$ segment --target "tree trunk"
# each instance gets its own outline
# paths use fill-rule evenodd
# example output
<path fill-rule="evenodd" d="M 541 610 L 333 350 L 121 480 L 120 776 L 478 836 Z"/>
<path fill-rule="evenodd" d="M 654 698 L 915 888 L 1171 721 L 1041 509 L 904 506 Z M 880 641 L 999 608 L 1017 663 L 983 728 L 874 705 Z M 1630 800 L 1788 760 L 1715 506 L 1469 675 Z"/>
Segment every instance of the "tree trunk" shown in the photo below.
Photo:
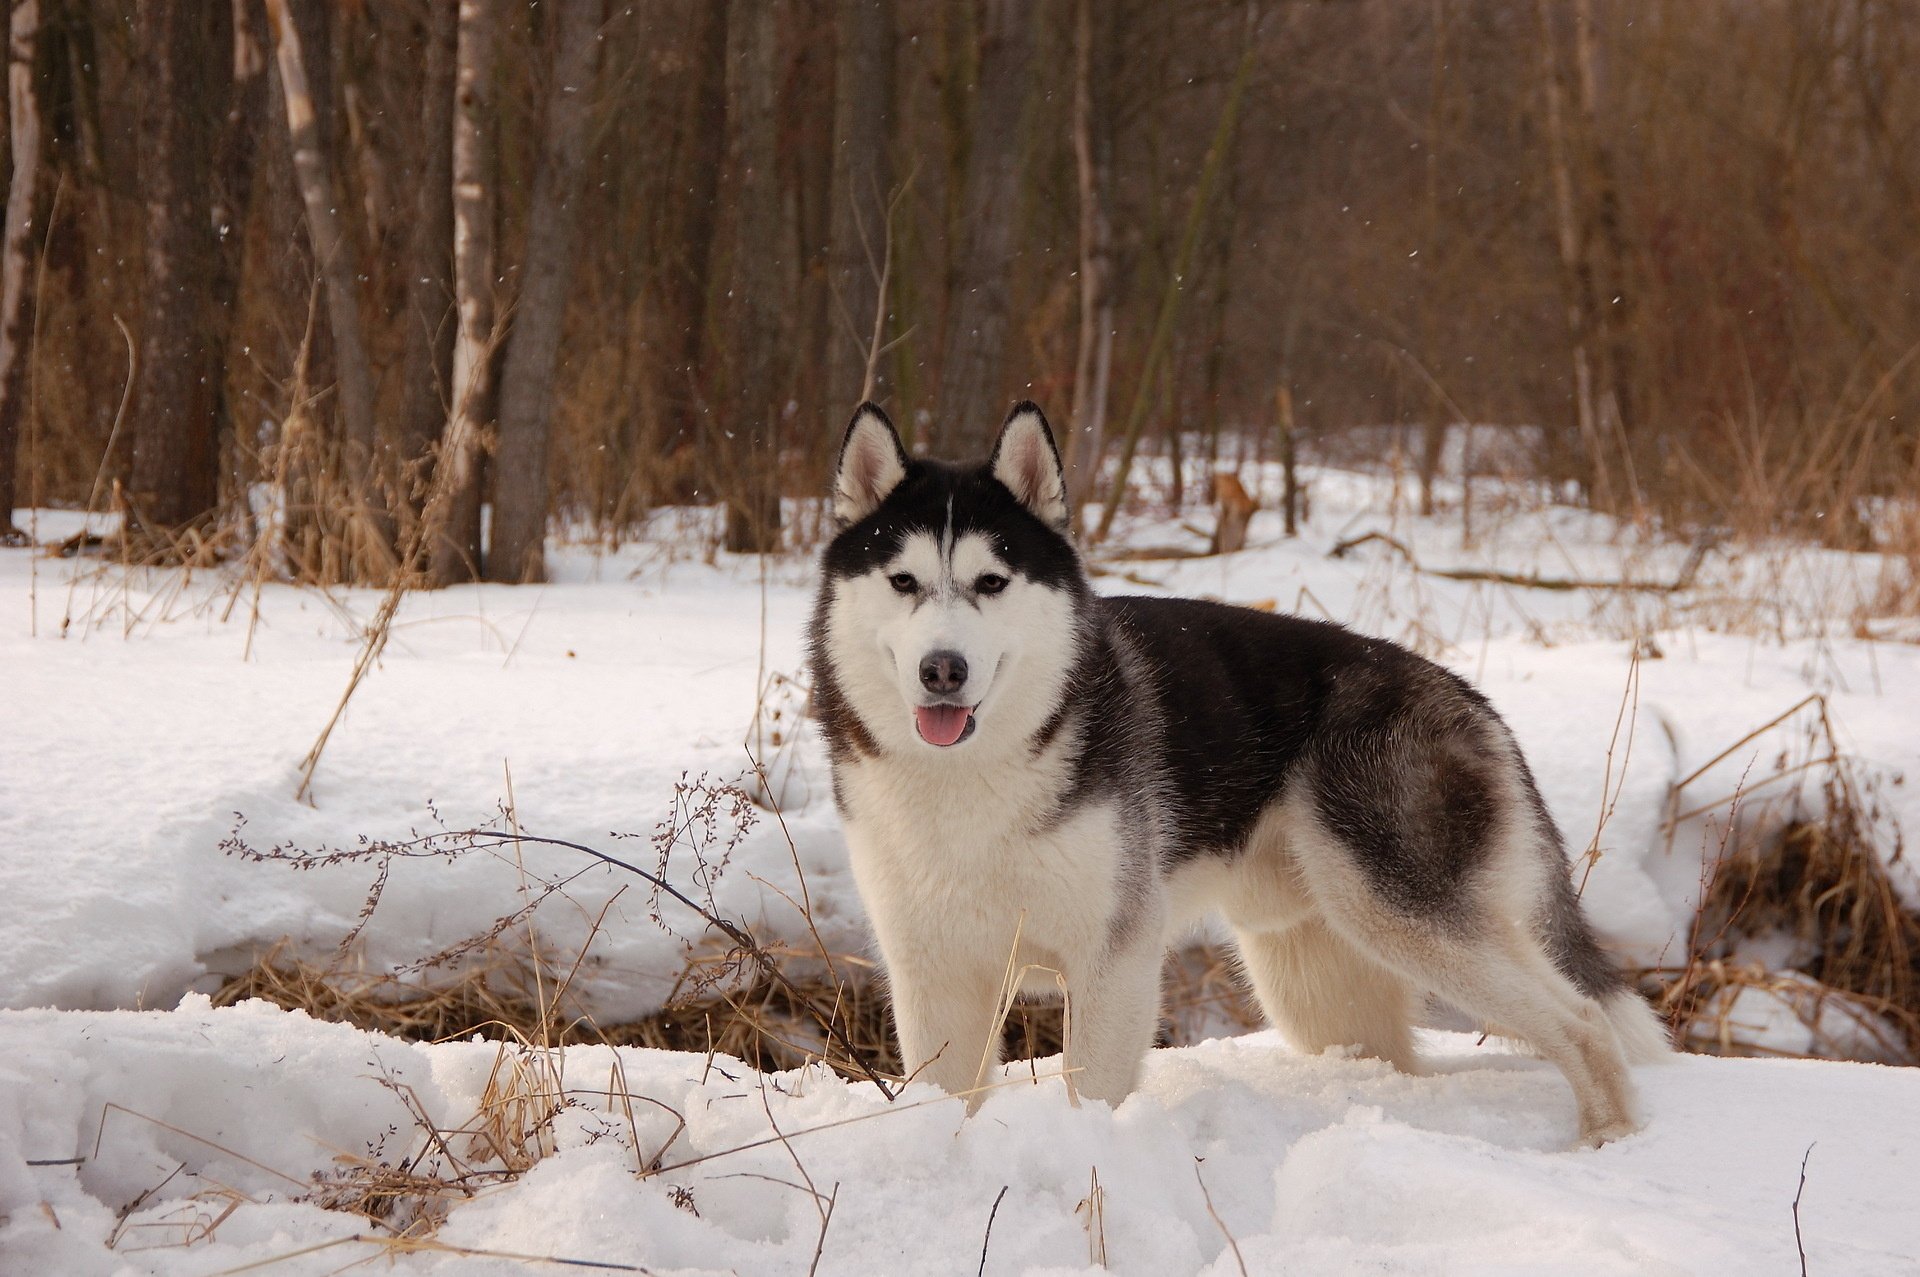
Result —
<path fill-rule="evenodd" d="M 252 201 L 260 125 L 267 102 L 267 26 L 262 0 L 232 0 L 232 85 L 227 113 L 217 141 L 213 165 L 213 215 L 217 242 L 211 283 L 210 334 L 223 374 L 227 364 L 227 350 L 238 307 L 245 264 L 246 233 Z M 215 392 L 218 439 L 226 441 L 230 462 L 237 463 L 241 451 L 235 447 L 237 423 L 245 417 L 230 400 L 224 374 Z M 236 492 L 244 481 L 236 463 L 230 476 Z"/>
<path fill-rule="evenodd" d="M 727 159 L 722 206 L 729 218 L 726 330 L 731 340 L 729 412 L 715 444 L 722 471 L 717 485 L 726 498 L 725 549 L 738 553 L 763 553 L 778 549 L 780 531 L 778 448 L 782 286 L 788 270 L 781 251 L 788 238 L 780 217 L 782 205 L 776 169 L 775 84 L 776 52 L 774 7 L 759 0 L 732 0 L 728 7 L 727 60 Z"/>
<path fill-rule="evenodd" d="M 1196 185 L 1178 250 L 1165 283 L 1153 331 L 1150 335 L 1133 401 L 1124 424 L 1117 468 L 1092 539 L 1098 543 L 1108 535 L 1125 495 L 1131 466 L 1148 413 L 1156 380 L 1169 355 L 1179 303 L 1195 255 L 1211 195 L 1224 166 L 1236 132 L 1238 114 L 1253 63 L 1256 14 L 1250 8 L 1242 52 Z"/>
<path fill-rule="evenodd" d="M 949 452 L 983 453 L 1005 414 L 1007 377 L 1004 348 L 1009 304 L 1009 276 L 1016 236 L 1021 223 L 1018 182 L 1022 156 L 1021 125 L 1027 94 L 1033 39 L 1033 11 L 1021 0 L 986 0 L 963 199 L 964 246 L 957 261 L 943 345 L 940 408 L 936 429 L 941 445 Z"/>
<path fill-rule="evenodd" d="M 1080 314 L 1071 421 L 1063 448 L 1071 508 L 1077 517 L 1096 483 L 1104 441 L 1115 321 L 1112 281 L 1111 222 L 1107 202 L 1112 183 L 1111 119 L 1107 101 L 1107 40 L 1101 40 L 1093 19 L 1093 0 L 1077 0 L 1073 134 L 1079 202 Z"/>
<path fill-rule="evenodd" d="M 880 398 L 886 391 L 878 382 L 868 392 L 867 381 L 875 314 L 885 300 L 879 295 L 879 272 L 888 232 L 887 211 L 892 184 L 891 141 L 893 131 L 895 18 L 894 0 L 837 0 L 837 49 L 834 97 L 834 151 L 831 190 L 831 267 L 832 311 L 828 318 L 830 337 L 827 350 L 829 417 L 836 432 L 861 398 Z"/>
<path fill-rule="evenodd" d="M 1548 157 L 1554 202 L 1556 237 L 1561 262 L 1567 325 L 1571 345 L 1576 425 L 1587 469 L 1586 482 L 1589 499 L 1603 509 L 1612 510 L 1615 504 L 1596 403 L 1591 345 L 1593 330 L 1591 279 L 1572 176 L 1565 116 L 1565 92 L 1557 46 L 1551 0 L 1538 0 L 1537 7 L 1541 47 L 1543 91 L 1546 106 Z"/>
<path fill-rule="evenodd" d="M 379 486 L 390 479 L 382 470 L 375 415 L 373 377 L 362 334 L 357 279 L 359 256 L 346 223 L 339 218 L 298 33 L 288 9 L 289 0 L 266 0 L 274 34 L 297 180 L 306 214 L 309 241 L 325 288 L 329 325 L 336 355 L 345 477 L 355 514 L 351 560 L 354 577 L 363 581 L 382 582 L 393 569 L 392 524 Z"/>
<path fill-rule="evenodd" d="M 548 460 L 556 362 L 574 265 L 580 181 L 599 56 L 603 4 L 598 0 L 568 0 L 559 7 L 540 160 L 535 173 L 528 214 L 529 237 L 511 340 L 507 348 L 500 395 L 498 472 L 493 522 L 485 565 L 488 578 L 509 583 L 545 580 L 543 548 L 548 508 Z"/>
<path fill-rule="evenodd" d="M 658 324 L 667 354 L 662 369 L 664 384 L 657 398 L 667 409 L 657 453 L 662 456 L 690 450 L 704 434 L 710 387 L 702 375 L 709 354 L 725 349 L 723 343 L 709 342 L 709 315 L 713 311 L 712 262 L 718 224 L 718 186 L 722 166 L 713 161 L 726 147 L 728 6 L 720 0 L 704 0 L 698 7 L 700 25 L 693 44 L 686 98 L 679 111 L 685 144 L 675 143 L 672 170 L 673 199 L 669 203 Z M 692 499 L 692 484 L 684 492 L 666 491 L 667 499 Z"/>
<path fill-rule="evenodd" d="M 480 479 L 493 335 L 493 184 L 486 153 L 493 108 L 494 41 L 499 19 L 498 0 L 459 0 L 457 41 L 457 85 L 452 137 L 452 175 L 454 267 L 458 329 L 453 358 L 449 425 L 436 467 L 434 490 L 425 519 L 432 580 L 440 586 L 478 578 L 481 566 L 480 521 Z"/>
<path fill-rule="evenodd" d="M 443 437 L 447 421 L 456 323 L 452 319 L 453 200 L 452 179 L 452 137 L 459 9 L 452 3 L 428 4 L 424 36 L 426 61 L 421 104 L 421 151 L 415 173 L 418 188 L 406 263 L 405 344 L 400 424 L 402 459 L 412 477 L 407 496 L 416 521 L 423 510 L 433 447 Z"/>
<path fill-rule="evenodd" d="M 1603 441 L 1611 441 L 1619 450 L 1627 496 L 1637 517 L 1642 507 L 1633 443 L 1638 414 L 1634 405 L 1633 363 L 1630 334 L 1633 322 L 1633 295 L 1626 278 L 1628 255 L 1612 158 L 1599 127 L 1598 75 L 1591 0 L 1575 0 L 1575 59 L 1580 110 L 1584 187 L 1588 196 L 1584 242 L 1589 261 L 1598 361 L 1597 405 Z"/>
<path fill-rule="evenodd" d="M 209 306 L 217 249 L 212 206 L 212 150 L 229 88 L 223 72 L 231 65 L 230 8 L 198 0 L 151 0 L 139 7 L 139 42 L 147 82 L 136 165 L 146 212 L 146 266 L 139 356 L 133 397 L 133 456 L 129 499 L 135 520 L 154 529 L 180 528 L 211 514 L 218 500 L 218 387 L 223 373 Z"/>
<path fill-rule="evenodd" d="M 7 64 L 10 139 L 12 165 L 0 251 L 0 544 L 21 544 L 22 536 L 11 521 L 17 497 L 17 462 L 19 442 L 30 407 L 32 341 L 35 309 L 34 268 L 38 246 L 37 210 L 41 167 L 41 109 L 39 87 L 34 74 L 40 25 L 38 0 L 18 0 L 10 15 Z"/>
<path fill-rule="evenodd" d="M 831 225 L 834 156 L 835 0 L 800 0 L 788 14 L 789 40 L 799 46 L 779 97 L 779 117 L 786 122 L 781 147 L 789 165 L 795 198 L 799 278 L 794 331 L 795 357 L 787 361 L 792 389 L 785 396 L 804 428 L 807 460 L 825 471 L 839 442 L 836 424 L 847 415 L 847 409 L 827 404 L 827 355 L 832 344 Z"/>

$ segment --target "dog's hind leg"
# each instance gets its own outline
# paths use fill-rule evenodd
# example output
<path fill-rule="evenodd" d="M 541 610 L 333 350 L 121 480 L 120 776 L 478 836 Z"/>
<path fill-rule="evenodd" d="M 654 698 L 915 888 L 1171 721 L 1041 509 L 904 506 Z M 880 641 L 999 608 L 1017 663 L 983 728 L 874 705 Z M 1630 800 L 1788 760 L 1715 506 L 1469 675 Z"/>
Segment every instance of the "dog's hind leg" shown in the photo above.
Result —
<path fill-rule="evenodd" d="M 1562 1071 L 1575 1093 L 1582 1140 L 1593 1147 L 1636 1131 L 1630 1072 L 1604 1005 L 1582 994 L 1556 969 L 1534 937 L 1521 935 L 1460 944 L 1445 943 L 1428 947 L 1429 988 L 1465 1012 L 1525 1042 Z"/>
<path fill-rule="evenodd" d="M 1575 1094 L 1582 1140 L 1593 1147 L 1635 1131 L 1631 1079 L 1620 1044 L 1603 1003 L 1582 993 L 1554 964 L 1537 934 L 1522 920 L 1479 905 L 1447 920 L 1413 917 L 1376 896 L 1341 848 L 1325 844 L 1314 857 L 1309 877 L 1332 932 L 1422 990 L 1431 991 L 1486 1026 L 1522 1040 L 1562 1072 Z"/>
<path fill-rule="evenodd" d="M 1413 1071 L 1416 1063 L 1410 1025 L 1412 991 L 1406 981 L 1332 932 L 1320 918 L 1310 918 L 1283 930 L 1238 929 L 1235 934 L 1239 957 L 1267 1019 L 1299 1050 L 1316 1053 L 1334 1046 L 1353 1046 L 1363 1055 L 1385 1060 L 1402 1071 Z"/>

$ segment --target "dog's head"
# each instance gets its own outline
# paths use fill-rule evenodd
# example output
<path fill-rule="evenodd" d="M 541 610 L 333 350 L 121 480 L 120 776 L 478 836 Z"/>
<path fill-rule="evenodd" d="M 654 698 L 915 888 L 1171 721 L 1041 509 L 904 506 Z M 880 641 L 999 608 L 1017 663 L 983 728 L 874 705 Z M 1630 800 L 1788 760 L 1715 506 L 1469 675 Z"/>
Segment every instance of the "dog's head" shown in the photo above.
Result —
<path fill-rule="evenodd" d="M 1023 402 L 1012 409 L 986 462 L 968 465 L 910 459 L 886 414 L 868 403 L 855 414 L 842 445 L 834 477 L 833 504 L 839 531 L 824 554 L 824 584 L 815 623 L 816 656 L 838 712 L 852 712 L 858 732 L 886 751 L 994 753 L 1028 740 L 1050 717 L 1075 651 L 1075 618 L 1089 587 L 1068 533 L 1069 515 L 1062 467 L 1051 431 L 1037 406 Z"/>

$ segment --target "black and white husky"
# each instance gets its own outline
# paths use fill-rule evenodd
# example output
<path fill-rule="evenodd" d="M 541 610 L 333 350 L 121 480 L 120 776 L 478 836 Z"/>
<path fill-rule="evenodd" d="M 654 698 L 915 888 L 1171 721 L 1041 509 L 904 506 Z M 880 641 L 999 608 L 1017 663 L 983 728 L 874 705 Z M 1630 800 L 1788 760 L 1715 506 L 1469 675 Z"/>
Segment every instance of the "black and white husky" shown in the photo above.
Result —
<path fill-rule="evenodd" d="M 1130 1092 L 1158 1028 L 1162 963 L 1169 940 L 1210 911 L 1225 918 L 1265 1015 L 1302 1050 L 1346 1045 L 1412 1070 L 1412 1023 L 1428 993 L 1528 1045 L 1560 1068 L 1574 1089 L 1582 1139 L 1594 1145 L 1636 1129 L 1627 1059 L 1651 1059 L 1667 1050 L 1659 1022 L 1598 948 L 1572 889 L 1564 846 L 1507 726 L 1464 680 L 1401 647 L 1330 624 L 1194 600 L 1096 596 L 1071 541 L 1062 473 L 1053 437 L 1039 409 L 1015 407 L 984 466 L 909 459 L 886 415 L 869 404 L 857 411 L 840 450 L 833 497 L 839 530 L 827 549 L 811 633 L 815 695 L 857 882 L 880 943 L 905 1064 L 951 1092 L 973 1092 L 997 1063 L 1003 993 L 1013 985 L 1067 993 L 1067 1064 L 1080 1094 L 1117 1102 Z"/>

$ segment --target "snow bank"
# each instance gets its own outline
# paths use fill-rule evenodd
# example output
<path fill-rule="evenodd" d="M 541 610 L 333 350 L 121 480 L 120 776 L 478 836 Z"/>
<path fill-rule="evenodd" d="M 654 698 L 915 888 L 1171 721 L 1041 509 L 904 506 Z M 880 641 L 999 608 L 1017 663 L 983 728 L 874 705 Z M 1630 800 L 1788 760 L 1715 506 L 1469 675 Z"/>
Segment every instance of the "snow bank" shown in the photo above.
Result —
<path fill-rule="evenodd" d="M 1116 1273 L 1234 1274 L 1230 1232 L 1251 1272 L 1672 1274 L 1794 1270 L 1793 1206 L 1802 1155 L 1813 1145 L 1799 1214 L 1811 1272 L 1909 1273 L 1920 1250 L 1920 1214 L 1910 1209 L 1910 1134 L 1920 1127 L 1920 1082 L 1911 1071 L 1856 1065 L 1691 1058 L 1638 1071 L 1648 1128 L 1600 1151 L 1565 1152 L 1576 1131 L 1571 1094 L 1551 1067 L 1451 1034 L 1427 1034 L 1430 1076 L 1398 1076 L 1375 1062 L 1295 1055 L 1264 1034 L 1153 1053 L 1141 1091 L 1116 1110 L 1094 1101 L 1072 1108 L 1059 1080 L 1026 1081 L 1024 1065 L 973 1119 L 920 1085 L 890 1106 L 871 1089 L 814 1071 L 760 1076 L 731 1060 L 621 1049 L 626 1086 L 686 1118 L 637 1102 L 633 1126 L 606 1098 L 614 1051 L 571 1047 L 564 1066 L 578 1106 L 555 1123 L 559 1149 L 515 1182 L 454 1206 L 436 1236 L 449 1246 L 642 1266 L 655 1272 L 805 1273 L 819 1237 L 819 1215 L 801 1176 L 834 1199 L 821 1272 L 974 1273 L 995 1198 L 988 1273 L 1085 1271 L 1099 1242 Z M 252 1003 L 219 1012 L 191 997 L 174 1013 L 0 1012 L 0 1252 L 7 1272 L 209 1274 L 372 1230 L 367 1221 L 307 1204 L 295 1183 L 373 1153 L 395 1158 L 420 1138 L 386 1076 L 449 1128 L 473 1115 L 498 1048 L 487 1043 L 412 1045 Z M 395 1259 L 398 1272 L 524 1273 L 520 1261 L 423 1252 Z M 274 1264 L 268 1272 L 326 1273 L 375 1251 L 352 1242 Z M 707 1159 L 645 1179 L 635 1169 L 657 1155 L 666 1166 Z M 1097 1177 L 1100 1210 L 1085 1207 Z"/>

